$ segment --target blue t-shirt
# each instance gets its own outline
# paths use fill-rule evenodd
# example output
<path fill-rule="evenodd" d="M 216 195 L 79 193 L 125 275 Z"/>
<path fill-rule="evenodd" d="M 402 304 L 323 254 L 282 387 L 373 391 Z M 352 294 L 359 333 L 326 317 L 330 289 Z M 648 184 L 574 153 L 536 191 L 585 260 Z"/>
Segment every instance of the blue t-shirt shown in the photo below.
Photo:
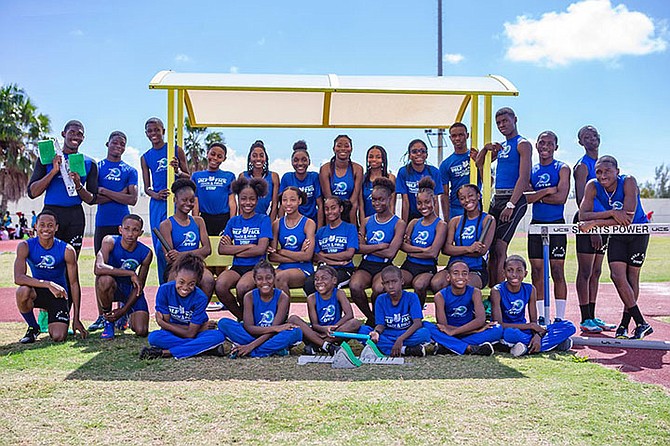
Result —
<path fill-rule="evenodd" d="M 167 142 L 159 149 L 149 148 L 142 156 L 150 172 L 151 178 L 151 184 L 153 191 L 158 192 L 167 188 L 167 172 L 168 168 L 167 149 Z"/>
<path fill-rule="evenodd" d="M 396 181 L 396 192 L 400 194 L 404 194 L 408 196 L 409 202 L 410 215 L 418 213 L 416 202 L 416 197 L 419 191 L 418 183 L 423 177 L 430 176 L 435 184 L 434 192 L 436 196 L 443 193 L 442 182 L 440 171 L 436 167 L 426 164 L 422 172 L 418 172 L 410 165 L 406 165 L 399 170 Z"/>
<path fill-rule="evenodd" d="M 355 225 L 345 222 L 341 222 L 337 227 L 333 228 L 328 225 L 319 228 L 316 233 L 316 238 L 315 253 L 321 252 L 330 253 L 337 253 L 345 251 L 350 248 L 358 249 L 359 247 L 357 230 Z M 354 263 L 351 261 L 343 267 L 353 267 Z"/>
<path fill-rule="evenodd" d="M 169 322 L 175 324 L 188 326 L 190 323 L 201 325 L 208 321 L 206 310 L 209 300 L 203 291 L 196 287 L 190 294 L 185 297 L 181 297 L 176 290 L 176 281 L 171 281 L 160 286 L 156 295 L 156 311 L 162 314 L 170 314 Z"/>
<path fill-rule="evenodd" d="M 444 288 L 440 292 L 444 299 L 444 309 L 448 325 L 456 327 L 460 327 L 470 322 L 474 319 L 474 306 L 472 298 L 474 290 L 473 286 L 467 285 L 465 291 L 462 295 L 455 295 L 451 286 Z"/>
<path fill-rule="evenodd" d="M 28 248 L 29 252 L 26 260 L 30 268 L 33 278 L 53 282 L 61 286 L 69 292 L 69 288 L 66 278 L 66 267 L 65 254 L 68 244 L 56 238 L 55 238 L 52 247 L 48 249 L 43 248 L 39 241 L 39 237 L 34 237 L 27 240 Z"/>
<path fill-rule="evenodd" d="M 171 223 L 171 236 L 174 249 L 180 252 L 185 252 L 192 251 L 200 247 L 200 233 L 198 225 L 192 216 L 188 216 L 189 220 L 189 224 L 185 226 L 180 225 L 172 215 L 169 219 Z"/>
<path fill-rule="evenodd" d="M 615 191 L 611 194 L 606 191 L 596 180 L 592 180 L 596 187 L 596 197 L 595 201 L 599 202 L 605 211 L 612 210 L 622 210 L 624 201 L 624 183 L 627 175 L 619 175 L 617 179 L 617 186 Z M 641 204 L 640 196 L 638 190 L 637 197 L 637 204 L 632 223 L 636 224 L 641 223 L 649 223 Z"/>
<path fill-rule="evenodd" d="M 551 163 L 545 166 L 538 163 L 533 166 L 531 172 L 531 184 L 534 191 L 558 186 L 560 178 L 560 169 L 567 164 L 554 159 Z M 532 219 L 537 222 L 553 222 L 564 218 L 564 204 L 554 204 L 542 203 L 538 201 L 532 204 Z"/>
<path fill-rule="evenodd" d="M 397 305 L 393 305 L 391 298 L 386 292 L 378 296 L 375 303 L 375 325 L 384 325 L 386 328 L 404 330 L 408 329 L 412 324 L 414 319 L 423 319 L 423 315 L 421 305 L 418 296 L 414 293 L 403 289 L 401 297 Z"/>
<path fill-rule="evenodd" d="M 455 246 L 470 246 L 480 239 L 483 229 L 483 222 L 488 213 L 482 212 L 478 218 L 472 219 L 468 219 L 466 215 L 461 216 L 456 228 L 453 240 Z M 471 271 L 481 271 L 486 267 L 485 263 L 488 253 L 486 253 L 482 256 L 474 257 L 464 255 L 451 257 L 449 262 L 462 261 L 467 264 Z"/>
<path fill-rule="evenodd" d="M 270 214 L 272 201 L 274 184 L 272 180 L 272 172 L 268 171 L 264 178 L 268 186 L 266 195 L 261 198 L 259 195 L 255 211 L 260 214 Z M 248 179 L 253 178 L 248 171 L 244 171 L 244 176 Z"/>
<path fill-rule="evenodd" d="M 280 193 L 284 191 L 287 187 L 292 186 L 296 187 L 305 193 L 307 197 L 306 203 L 299 205 L 299 213 L 317 222 L 317 198 L 322 197 L 321 187 L 320 185 L 318 172 L 308 171 L 304 180 L 299 180 L 297 177 L 295 172 L 288 172 L 283 175 L 280 182 Z"/>
<path fill-rule="evenodd" d="M 275 288 L 271 300 L 267 302 L 263 301 L 260 295 L 260 292 L 257 288 L 252 290 L 253 305 L 254 325 L 260 327 L 268 327 L 272 326 L 277 313 L 277 309 L 281 293 L 280 289 Z"/>
<path fill-rule="evenodd" d="M 74 196 L 69 196 L 61 174 L 59 169 L 59 171 L 49 184 L 45 192 L 44 204 L 47 205 L 67 207 L 81 205 L 82 201 L 78 194 Z M 84 162 L 86 175 L 80 177 L 80 182 L 82 186 L 84 186 L 91 171 L 93 165 L 97 166 L 95 160 L 85 155 L 84 156 Z M 44 167 L 48 175 L 53 169 L 53 164 L 49 164 Z M 64 153 L 63 155 L 64 159 L 68 159 L 70 155 Z"/>
<path fill-rule="evenodd" d="M 263 238 L 272 239 L 272 226 L 268 215 L 256 213 L 251 218 L 245 219 L 242 215 L 238 215 L 231 218 L 226 225 L 223 235 L 229 236 L 235 245 L 258 244 L 259 239 Z M 253 266 L 259 261 L 265 257 L 265 254 L 252 257 L 241 257 L 235 256 L 233 259 L 233 266 Z"/>
<path fill-rule="evenodd" d="M 503 281 L 503 282 L 494 286 L 495 289 L 499 291 L 500 295 L 502 318 L 504 323 L 515 324 L 526 324 L 525 310 L 528 304 L 532 290 L 532 285 L 527 283 L 522 283 L 520 290 L 516 293 L 512 293 L 507 286 L 507 281 Z"/>
<path fill-rule="evenodd" d="M 587 153 L 578 160 L 574 167 L 574 171 L 580 164 L 584 164 L 587 168 L 587 175 L 586 182 L 592 179 L 596 179 L 595 170 L 595 165 L 598 159 L 591 158 Z M 594 199 L 593 208 L 593 212 L 601 212 L 604 210 L 598 201 Z M 578 206 L 582 203 L 578 203 L 577 202 Z"/>
<path fill-rule="evenodd" d="M 283 250 L 294 252 L 300 252 L 303 244 L 306 238 L 305 229 L 305 225 L 307 221 L 307 217 L 301 216 L 300 220 L 294 227 L 290 228 L 286 225 L 285 217 L 282 217 L 279 222 L 278 239 L 279 247 Z M 312 262 L 288 262 L 286 263 L 281 263 L 278 268 L 280 270 L 284 270 L 293 268 L 297 268 L 308 274 L 312 274 L 314 270 Z"/>
<path fill-rule="evenodd" d="M 344 176 L 340 177 L 337 176 L 337 171 L 335 167 L 333 167 L 330 180 L 331 194 L 341 198 L 351 200 L 355 185 L 355 180 L 353 170 L 353 166 L 350 161 Z"/>
<path fill-rule="evenodd" d="M 362 193 L 364 205 L 364 216 L 368 217 L 376 213 L 372 205 L 372 198 L 371 196 L 373 188 L 372 181 L 363 181 L 362 189 Z"/>
<path fill-rule="evenodd" d="M 220 170 L 213 171 L 206 170 L 193 173 L 191 178 L 196 185 L 196 198 L 197 196 L 200 211 L 207 214 L 216 215 L 224 214 L 230 212 L 229 201 L 229 196 L 232 192 L 230 187 L 232 182 L 235 180 L 235 176 L 232 172 Z"/>
<path fill-rule="evenodd" d="M 495 179 L 495 188 L 500 189 L 513 189 L 519 177 L 520 157 L 518 150 L 518 143 L 524 140 L 523 136 L 518 135 L 500 144 L 502 148 L 497 155 L 497 163 Z"/>
<path fill-rule="evenodd" d="M 462 154 L 453 153 L 442 162 L 439 169 L 441 177 L 441 186 L 449 185 L 450 219 L 459 215 L 463 215 L 464 211 L 457 196 L 457 191 L 462 185 L 470 183 L 470 156 L 469 151 Z"/>
<path fill-rule="evenodd" d="M 134 251 L 129 251 L 125 250 L 122 245 L 122 238 L 119 234 L 111 237 L 114 239 L 114 246 L 108 257 L 107 264 L 115 268 L 137 272 L 142 263 L 150 253 L 150 248 L 138 241 Z M 130 278 L 125 276 L 114 277 L 117 282 L 128 285 L 132 284 Z"/>
<path fill-rule="evenodd" d="M 400 219 L 397 215 L 393 215 L 387 222 L 380 223 L 377 218 L 377 214 L 375 214 L 369 218 L 366 224 L 366 243 L 369 245 L 374 245 L 382 243 L 389 243 L 394 239 L 396 222 Z M 385 263 L 393 259 L 387 258 L 382 258 L 373 254 L 366 254 L 363 259 L 373 262 Z"/>
<path fill-rule="evenodd" d="M 413 227 L 410 239 L 410 245 L 425 248 L 432 246 L 436 236 L 436 230 L 438 223 L 442 220 L 438 216 L 431 224 L 427 226 L 423 224 L 424 217 L 421 217 Z M 429 265 L 436 265 L 438 259 L 430 259 L 414 257 L 409 254 L 406 259 L 416 264 Z"/>
<path fill-rule="evenodd" d="M 98 185 L 115 192 L 120 192 L 131 186 L 138 186 L 138 175 L 137 170 L 123 161 L 115 162 L 104 159 L 98 162 Z M 99 204 L 96 215 L 96 226 L 117 226 L 121 224 L 123 217 L 129 214 L 129 206 L 125 204 L 112 201 L 107 203 Z"/>
<path fill-rule="evenodd" d="M 342 317 L 342 309 L 337 296 L 338 289 L 334 288 L 329 299 L 324 299 L 318 291 L 315 292 L 315 307 L 319 325 L 324 326 L 334 325 L 338 323 Z"/>

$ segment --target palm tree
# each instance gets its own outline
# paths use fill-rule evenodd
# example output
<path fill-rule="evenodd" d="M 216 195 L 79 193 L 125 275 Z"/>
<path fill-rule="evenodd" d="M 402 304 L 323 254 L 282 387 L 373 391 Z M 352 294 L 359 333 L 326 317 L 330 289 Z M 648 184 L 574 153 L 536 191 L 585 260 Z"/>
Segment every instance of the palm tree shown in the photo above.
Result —
<path fill-rule="evenodd" d="M 25 195 L 27 186 L 34 162 L 37 158 L 37 141 L 46 137 L 50 129 L 50 120 L 48 116 L 37 112 L 37 108 L 24 91 L 14 84 L 0 87 L 0 192 L 2 196 L 0 203 L 0 211 L 5 212 L 8 202 L 16 202 Z"/>
<path fill-rule="evenodd" d="M 203 170 L 207 167 L 207 146 L 214 142 L 226 143 L 223 135 L 219 132 L 208 132 L 207 127 L 191 127 L 187 118 L 185 122 L 186 133 L 184 139 L 184 150 L 191 173 Z M 204 135 L 204 145 L 202 139 Z"/>

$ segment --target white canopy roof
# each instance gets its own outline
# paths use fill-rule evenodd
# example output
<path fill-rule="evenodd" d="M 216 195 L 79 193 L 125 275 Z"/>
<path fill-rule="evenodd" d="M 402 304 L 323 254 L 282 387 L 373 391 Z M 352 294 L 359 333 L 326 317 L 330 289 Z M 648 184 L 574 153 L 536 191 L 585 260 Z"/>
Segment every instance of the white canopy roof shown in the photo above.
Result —
<path fill-rule="evenodd" d="M 503 77 L 493 75 L 478 77 L 349 76 L 325 75 L 287 75 L 180 73 L 161 70 L 151 81 L 149 87 L 153 89 L 183 90 L 190 124 L 196 127 L 282 127 L 399 128 L 422 128 L 447 127 L 452 123 L 461 120 L 473 95 L 494 96 L 515 96 L 519 93 L 514 85 Z"/>

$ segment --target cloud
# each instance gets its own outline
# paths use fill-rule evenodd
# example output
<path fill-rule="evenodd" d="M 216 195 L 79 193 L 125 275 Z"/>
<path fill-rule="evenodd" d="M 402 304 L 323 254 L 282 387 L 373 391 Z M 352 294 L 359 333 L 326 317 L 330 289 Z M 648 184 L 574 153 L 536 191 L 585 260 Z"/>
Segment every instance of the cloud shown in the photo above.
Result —
<path fill-rule="evenodd" d="M 263 37 L 257 41 L 257 43 L 259 46 L 263 46 L 266 42 L 266 39 Z"/>
<path fill-rule="evenodd" d="M 229 70 L 230 73 L 238 73 L 239 71 L 239 67 L 235 66 L 231 66 Z"/>
<path fill-rule="evenodd" d="M 446 53 L 443 55 L 443 59 L 445 63 L 453 64 L 457 64 L 463 61 L 465 57 L 461 54 L 457 53 Z"/>
<path fill-rule="evenodd" d="M 192 60 L 188 55 L 184 54 L 179 54 L 174 57 L 175 62 L 183 63 L 187 63 L 192 61 Z"/>
<path fill-rule="evenodd" d="M 141 164 L 140 160 L 142 152 L 138 149 L 130 145 L 126 145 L 125 151 L 122 157 L 123 161 L 137 170 L 138 174 L 138 190 L 143 191 L 144 189 L 142 175 Z"/>
<path fill-rule="evenodd" d="M 624 4 L 613 6 L 610 0 L 585 0 L 570 4 L 565 12 L 546 12 L 538 20 L 525 16 L 518 16 L 515 23 L 504 23 L 504 33 L 511 43 L 506 53 L 506 58 L 516 62 L 529 62 L 548 67 L 566 66 L 574 62 L 593 60 L 611 61 L 625 55 L 633 55 L 638 56 L 667 50 L 667 41 L 658 35 L 663 31 L 657 29 L 652 18 L 640 12 L 630 11 Z"/>
<path fill-rule="evenodd" d="M 71 30 L 69 34 L 72 36 L 76 37 L 80 37 L 84 35 L 84 32 L 80 29 L 73 29 L 75 30 Z"/>

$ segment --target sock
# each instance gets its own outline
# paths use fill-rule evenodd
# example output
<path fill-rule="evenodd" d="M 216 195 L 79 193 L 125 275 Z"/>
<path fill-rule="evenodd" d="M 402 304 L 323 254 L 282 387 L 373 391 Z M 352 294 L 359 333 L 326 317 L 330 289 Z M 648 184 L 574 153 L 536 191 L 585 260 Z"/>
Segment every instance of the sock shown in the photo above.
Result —
<path fill-rule="evenodd" d="M 590 304 L 586 304 L 584 305 L 579 305 L 581 316 L 581 323 L 584 323 L 586 320 L 591 319 L 590 314 Z"/>
<path fill-rule="evenodd" d="M 588 304 L 589 308 L 589 319 L 595 319 L 595 302 L 591 302 Z"/>
<path fill-rule="evenodd" d="M 556 315 L 555 317 L 562 320 L 565 319 L 565 313 L 567 300 L 561 299 L 557 299 L 555 300 L 556 308 Z"/>
<path fill-rule="evenodd" d="M 629 315 L 633 318 L 637 326 L 638 325 L 644 324 L 646 323 L 644 318 L 641 313 L 637 305 L 634 306 L 628 309 L 628 311 Z"/>
<path fill-rule="evenodd" d="M 328 347 L 330 344 L 330 342 L 326 341 L 324 341 L 321 348 L 325 351 L 327 351 Z"/>
<path fill-rule="evenodd" d="M 628 328 L 631 319 L 631 315 L 628 310 L 625 309 L 623 313 L 622 318 L 620 324 L 620 326 L 622 326 L 626 328 Z"/>
<path fill-rule="evenodd" d="M 544 317 L 544 300 L 537 300 L 536 303 L 537 313 L 538 319 L 538 321 L 540 317 Z"/>
<path fill-rule="evenodd" d="M 34 312 L 31 309 L 30 311 L 25 313 L 21 313 L 21 314 L 23 318 L 27 323 L 29 327 L 32 327 L 39 330 L 40 328 L 35 318 Z"/>

